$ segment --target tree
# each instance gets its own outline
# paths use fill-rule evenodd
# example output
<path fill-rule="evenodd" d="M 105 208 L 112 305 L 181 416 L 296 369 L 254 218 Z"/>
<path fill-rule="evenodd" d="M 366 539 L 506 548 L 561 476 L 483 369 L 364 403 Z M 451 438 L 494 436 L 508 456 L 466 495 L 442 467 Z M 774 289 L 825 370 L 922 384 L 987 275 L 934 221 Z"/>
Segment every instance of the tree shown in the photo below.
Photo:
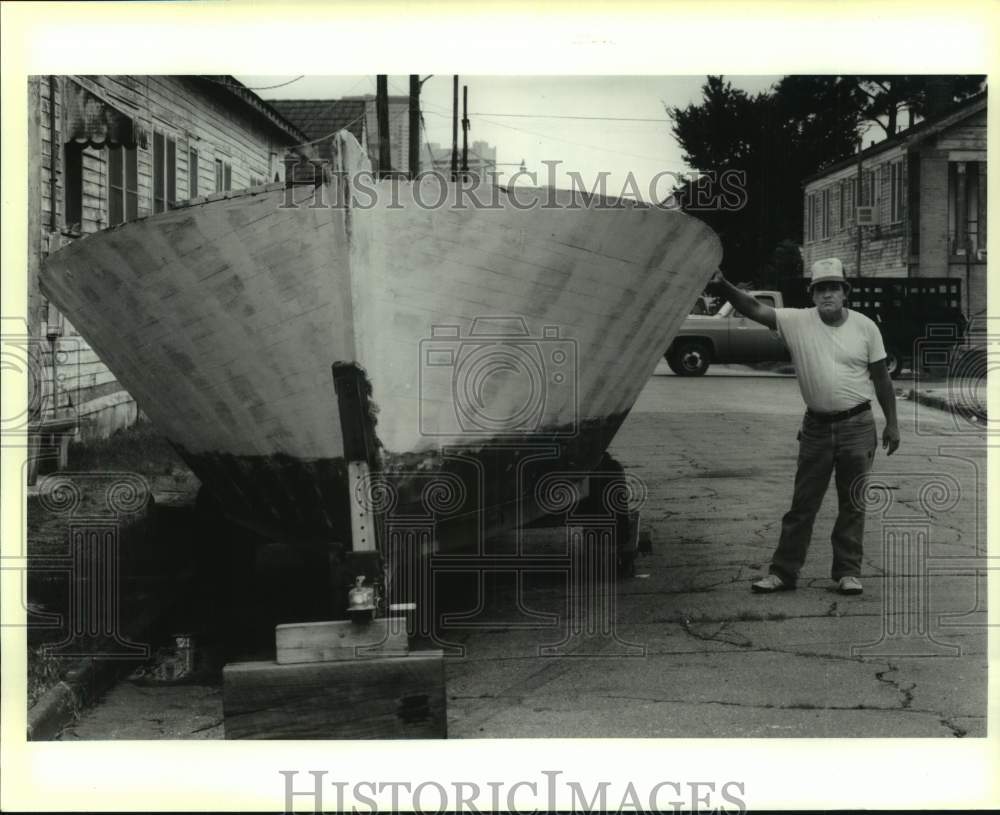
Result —
<path fill-rule="evenodd" d="M 985 81 L 984 75 L 885 75 L 881 76 L 846 76 L 840 78 L 855 88 L 864 118 L 877 124 L 889 138 L 898 131 L 898 119 L 903 110 L 909 110 L 912 117 L 925 118 L 935 114 L 953 103 L 961 101 L 981 91 Z"/>
<path fill-rule="evenodd" d="M 741 280 L 755 279 L 771 285 L 787 277 L 789 245 L 799 245 L 803 231 L 803 180 L 831 164 L 855 154 L 860 133 L 875 120 L 889 136 L 897 131 L 900 111 L 907 109 L 920 116 L 932 115 L 951 104 L 981 90 L 985 78 L 980 76 L 809 76 L 785 76 L 768 92 L 750 95 L 719 76 L 708 76 L 702 88 L 702 102 L 682 108 L 667 107 L 674 135 L 684 151 L 684 161 L 706 175 L 681 185 L 674 193 L 682 208 L 706 221 L 720 236 L 725 251 L 723 270 Z M 714 200 L 710 189 L 724 171 L 742 172 L 746 196 L 741 208 L 705 208 L 696 205 L 699 200 Z"/>
<path fill-rule="evenodd" d="M 706 221 L 720 235 L 725 251 L 723 269 L 740 280 L 757 279 L 768 269 L 776 269 L 772 256 L 781 241 L 800 242 L 802 231 L 802 179 L 829 163 L 852 154 L 861 120 L 853 89 L 831 77 L 787 77 L 770 92 L 750 95 L 718 76 L 709 76 L 703 88 L 702 104 L 668 109 L 675 136 L 684 150 L 684 161 L 707 175 L 683 185 L 675 193 L 683 208 Z M 711 194 L 698 197 L 726 171 L 741 172 L 746 195 L 742 208 L 717 207 L 706 210 L 695 205 L 696 201 L 716 199 Z"/>

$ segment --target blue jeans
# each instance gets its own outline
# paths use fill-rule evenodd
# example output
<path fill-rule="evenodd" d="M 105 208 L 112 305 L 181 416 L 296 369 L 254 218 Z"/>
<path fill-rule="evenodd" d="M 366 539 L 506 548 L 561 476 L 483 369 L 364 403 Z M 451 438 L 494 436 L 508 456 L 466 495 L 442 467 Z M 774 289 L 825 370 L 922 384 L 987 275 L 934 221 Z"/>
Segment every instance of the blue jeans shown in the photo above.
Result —
<path fill-rule="evenodd" d="M 831 475 L 835 471 L 838 500 L 838 516 L 832 532 L 833 558 L 831 577 L 837 581 L 843 576 L 860 576 L 865 521 L 864 482 L 871 468 L 877 445 L 877 431 L 871 409 L 854 416 L 833 423 L 824 423 L 806 414 L 798 435 L 799 453 L 791 508 L 783 517 L 779 544 L 772 558 L 770 572 L 779 576 L 786 584 L 794 586 L 805 560 L 812 534 L 814 521 L 828 487 Z"/>

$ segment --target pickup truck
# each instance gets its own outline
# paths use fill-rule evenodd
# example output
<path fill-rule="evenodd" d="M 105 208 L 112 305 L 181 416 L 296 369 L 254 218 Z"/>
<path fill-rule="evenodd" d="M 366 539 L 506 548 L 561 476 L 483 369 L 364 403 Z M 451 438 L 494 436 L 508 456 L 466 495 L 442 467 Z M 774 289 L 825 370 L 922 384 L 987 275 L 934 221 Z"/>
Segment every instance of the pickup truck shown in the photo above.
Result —
<path fill-rule="evenodd" d="M 891 377 L 896 379 L 904 368 L 922 367 L 933 357 L 945 360 L 966 332 L 966 321 L 957 305 L 957 293 L 942 294 L 933 290 L 956 285 L 951 279 L 906 279 L 866 278 L 858 282 L 857 291 L 852 293 L 849 307 L 869 316 L 879 325 L 887 353 L 886 364 Z M 788 361 L 790 356 L 784 342 L 777 333 L 741 315 L 728 300 L 713 314 L 706 314 L 707 301 L 703 296 L 684 322 L 664 356 L 674 373 L 681 376 L 699 376 L 705 373 L 713 361 L 721 364 Z M 781 291 L 748 291 L 758 300 L 774 308 L 786 306 Z M 920 351 L 920 360 L 914 360 L 914 351 Z"/>
<path fill-rule="evenodd" d="M 672 371 L 679 376 L 702 376 L 713 361 L 721 364 L 769 361 L 787 361 L 791 358 L 784 342 L 777 333 L 739 313 L 730 302 L 725 302 L 714 315 L 693 313 L 688 316 L 664 355 Z M 777 291 L 749 291 L 756 299 L 774 308 L 784 308 L 782 294 Z"/>

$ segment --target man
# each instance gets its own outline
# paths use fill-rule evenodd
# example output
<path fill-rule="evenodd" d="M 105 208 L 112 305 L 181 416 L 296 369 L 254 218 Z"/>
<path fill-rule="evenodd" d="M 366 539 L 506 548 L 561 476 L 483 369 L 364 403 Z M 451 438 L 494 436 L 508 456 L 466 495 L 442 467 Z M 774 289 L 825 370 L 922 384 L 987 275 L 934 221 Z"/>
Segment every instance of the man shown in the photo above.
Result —
<path fill-rule="evenodd" d="M 832 533 L 833 557 L 831 576 L 842 594 L 860 594 L 863 590 L 860 578 L 864 528 L 863 487 L 877 448 L 877 431 L 870 407 L 873 388 L 886 420 L 881 446 L 892 456 L 900 442 L 894 391 L 886 365 L 886 353 L 878 326 L 867 316 L 843 307 L 850 290 L 840 259 L 832 258 L 814 262 L 809 288 L 815 307 L 810 309 L 770 308 L 729 283 L 718 271 L 711 281 L 720 285 L 735 308 L 753 320 L 779 332 L 788 347 L 796 369 L 798 385 L 807 409 L 798 435 L 799 451 L 791 509 L 783 517 L 780 539 L 767 574 L 752 584 L 752 591 L 765 593 L 794 589 L 810 543 L 814 521 L 834 472 L 838 497 L 838 516 Z"/>

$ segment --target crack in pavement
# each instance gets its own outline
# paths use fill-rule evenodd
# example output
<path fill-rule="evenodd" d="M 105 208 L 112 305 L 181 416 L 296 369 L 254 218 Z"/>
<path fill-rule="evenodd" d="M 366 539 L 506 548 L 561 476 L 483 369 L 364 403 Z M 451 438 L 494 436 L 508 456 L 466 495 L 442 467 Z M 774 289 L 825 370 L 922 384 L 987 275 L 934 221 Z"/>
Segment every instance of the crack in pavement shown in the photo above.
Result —
<path fill-rule="evenodd" d="M 470 698 L 479 700 L 479 704 L 473 705 L 465 720 L 481 730 L 488 721 L 501 713 L 501 709 L 487 709 L 486 701 L 508 701 L 518 704 L 524 697 L 523 691 L 535 691 L 559 678 L 577 665 L 579 658 L 569 654 L 564 656 L 546 659 L 539 669 L 509 684 L 497 694 L 475 696 Z M 511 659 L 524 659 L 539 660 L 538 655 Z M 516 688 L 518 693 L 511 693 Z M 449 698 L 463 698 L 457 696 Z"/>
<path fill-rule="evenodd" d="M 887 662 L 887 670 L 876 672 L 875 676 L 878 681 L 889 685 L 894 688 L 901 694 L 902 700 L 902 708 L 907 709 L 911 706 L 913 699 L 913 691 L 916 687 L 916 683 L 909 683 L 905 685 L 898 680 L 888 678 L 887 675 L 891 673 L 896 673 L 900 670 L 894 663 Z"/>
<path fill-rule="evenodd" d="M 729 623 L 729 620 L 723 620 L 715 631 L 707 636 L 695 631 L 691 627 L 691 622 L 689 618 L 685 617 L 681 619 L 680 624 L 684 631 L 689 635 L 700 641 L 712 642 L 716 642 L 748 648 L 754 643 L 747 638 L 742 636 L 743 642 L 738 642 L 727 639 L 720 639 L 720 636 Z"/>
<path fill-rule="evenodd" d="M 828 619 L 832 615 L 828 612 L 813 614 L 800 613 L 796 614 L 787 614 L 780 612 L 765 613 L 748 615 L 742 618 L 738 615 L 734 616 L 716 617 L 700 616 L 696 618 L 688 616 L 681 612 L 673 618 L 656 618 L 650 621 L 650 624 L 691 623 L 770 622 L 782 622 L 803 619 Z M 881 612 L 862 613 L 842 613 L 835 615 L 837 619 L 872 618 L 878 618 L 882 616 Z"/>
<path fill-rule="evenodd" d="M 600 698 L 625 701 L 648 702 L 659 704 L 712 705 L 760 710 L 808 710 L 845 712 L 850 711 L 865 711 L 895 713 L 904 713 L 941 717 L 938 711 L 913 708 L 890 707 L 871 705 L 860 703 L 852 706 L 838 705 L 813 704 L 808 702 L 787 704 L 759 703 L 741 702 L 725 700 L 699 700 L 670 698 L 651 696 L 616 694 L 598 694 Z M 947 723 L 942 718 L 941 722 L 950 729 L 966 732 L 956 725 Z"/>
<path fill-rule="evenodd" d="M 952 732 L 953 736 L 957 738 L 962 738 L 966 736 L 968 732 L 967 730 L 954 723 L 951 719 L 942 716 L 940 720 L 941 724 Z"/>
<path fill-rule="evenodd" d="M 889 661 L 887 670 L 875 673 L 877 680 L 893 687 L 901 694 L 901 710 L 910 711 L 920 710 L 921 712 L 932 713 L 938 716 L 940 724 L 948 729 L 954 737 L 959 738 L 966 736 L 968 731 L 955 723 L 952 716 L 948 716 L 941 711 L 924 710 L 912 707 L 916 682 L 904 683 L 895 679 L 888 678 L 887 674 L 899 672 L 899 667 Z"/>

